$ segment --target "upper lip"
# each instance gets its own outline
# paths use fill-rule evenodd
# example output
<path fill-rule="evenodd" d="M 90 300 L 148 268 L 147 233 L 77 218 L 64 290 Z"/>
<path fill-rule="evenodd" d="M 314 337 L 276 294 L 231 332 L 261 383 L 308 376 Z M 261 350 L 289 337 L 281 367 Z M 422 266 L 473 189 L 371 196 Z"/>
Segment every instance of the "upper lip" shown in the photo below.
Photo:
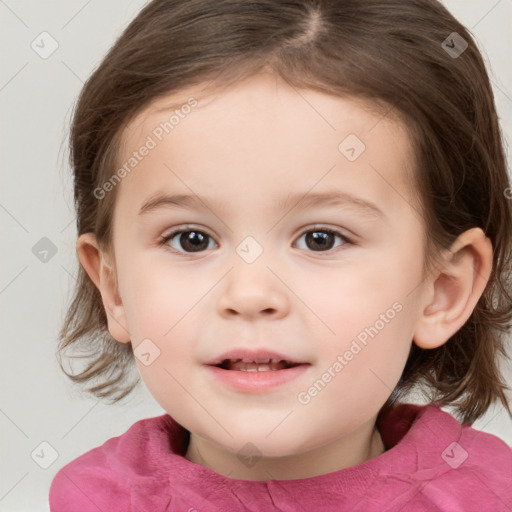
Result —
<path fill-rule="evenodd" d="M 295 358 L 269 350 L 263 349 L 256 349 L 252 350 L 246 349 L 233 349 L 226 352 L 207 361 L 205 364 L 216 366 L 221 364 L 226 359 L 234 360 L 239 359 L 248 362 L 260 362 L 260 360 L 264 360 L 271 359 L 279 361 L 284 361 L 295 364 L 308 364 L 304 361 L 300 361 Z"/>

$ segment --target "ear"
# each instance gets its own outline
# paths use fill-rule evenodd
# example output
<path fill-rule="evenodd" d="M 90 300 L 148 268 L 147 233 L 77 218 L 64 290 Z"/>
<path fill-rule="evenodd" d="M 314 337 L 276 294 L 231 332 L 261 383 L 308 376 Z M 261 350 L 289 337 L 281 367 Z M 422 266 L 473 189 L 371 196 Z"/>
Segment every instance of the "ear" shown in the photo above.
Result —
<path fill-rule="evenodd" d="M 124 343 L 130 343 L 130 336 L 126 320 L 124 308 L 117 287 L 117 279 L 114 266 L 109 265 L 106 255 L 101 250 L 94 234 L 92 233 L 86 233 L 79 236 L 77 242 L 77 252 L 81 264 L 101 294 L 103 305 L 107 314 L 108 328 L 110 335 L 119 342 Z"/>
<path fill-rule="evenodd" d="M 488 282 L 492 270 L 493 248 L 491 242 L 480 228 L 473 228 L 466 231 L 457 238 L 449 250 L 444 253 L 442 257 L 441 267 L 429 281 L 425 304 L 414 333 L 414 342 L 420 347 L 426 349 L 436 348 L 442 345 L 464 325 L 473 311 Z"/>

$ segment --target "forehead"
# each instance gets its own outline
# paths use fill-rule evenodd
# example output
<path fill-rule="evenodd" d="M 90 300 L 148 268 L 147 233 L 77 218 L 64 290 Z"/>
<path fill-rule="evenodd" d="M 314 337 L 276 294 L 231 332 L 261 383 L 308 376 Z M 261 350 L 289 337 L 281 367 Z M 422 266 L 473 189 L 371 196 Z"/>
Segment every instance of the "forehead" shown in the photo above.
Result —
<path fill-rule="evenodd" d="M 157 99 L 134 118 L 124 131 L 119 156 L 119 165 L 126 163 L 132 153 L 151 141 L 152 148 L 123 181 L 122 188 L 130 189 L 131 200 L 171 186 L 183 192 L 213 190 L 228 197 L 230 192 L 259 189 L 273 195 L 274 189 L 288 193 L 291 186 L 310 188 L 316 182 L 329 186 L 338 181 L 349 189 L 367 183 L 367 192 L 371 194 L 370 181 L 379 181 L 380 196 L 389 195 L 391 187 L 409 188 L 412 154 L 406 127 L 389 111 L 376 110 L 373 104 L 351 97 L 341 97 L 310 90 L 299 90 L 271 75 L 257 75 L 220 90 L 205 89 L 203 85 Z M 274 200 L 281 201 L 284 194 L 276 194 Z M 187 181 L 180 182 L 179 175 Z M 334 167 L 336 172 L 327 173 Z"/>
<path fill-rule="evenodd" d="M 372 131 L 374 127 L 384 121 L 383 126 L 387 131 L 393 131 L 398 136 L 402 135 L 404 126 L 400 117 L 394 109 L 382 102 L 366 100 L 355 96 L 339 96 L 309 89 L 298 89 L 272 74 L 261 73 L 228 86 L 204 84 L 187 88 L 175 93 L 156 99 L 140 112 L 126 126 L 122 139 L 125 148 L 134 145 L 141 136 L 152 133 L 160 123 L 169 121 L 174 113 L 173 130 L 180 125 L 180 132 L 184 132 L 189 124 L 193 130 L 197 130 L 199 124 L 204 125 L 204 131 L 211 127 L 224 128 L 237 125 L 237 121 L 243 123 L 244 131 L 248 132 L 252 126 L 257 127 L 264 123 L 266 129 L 278 125 L 277 120 L 293 125 L 295 131 L 300 130 L 301 126 L 310 130 L 319 130 L 336 131 L 350 126 L 354 131 Z M 188 117 L 192 117 L 192 122 L 184 122 Z M 298 120 L 302 121 L 300 125 L 293 124 Z M 192 101 L 194 106 L 189 108 Z"/>

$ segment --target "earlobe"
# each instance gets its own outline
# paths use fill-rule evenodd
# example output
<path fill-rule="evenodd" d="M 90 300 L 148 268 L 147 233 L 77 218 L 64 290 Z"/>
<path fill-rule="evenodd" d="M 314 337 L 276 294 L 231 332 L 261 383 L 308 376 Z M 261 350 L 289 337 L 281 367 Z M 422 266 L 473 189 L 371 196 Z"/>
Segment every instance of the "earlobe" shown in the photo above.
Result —
<path fill-rule="evenodd" d="M 466 322 L 472 313 L 488 282 L 492 269 L 493 250 L 491 242 L 480 228 L 471 228 L 459 236 L 444 256 L 440 268 L 428 284 L 429 292 L 426 296 L 425 304 L 416 325 L 414 336 L 414 341 L 420 348 L 429 349 L 439 347 L 450 339 Z"/>
<path fill-rule="evenodd" d="M 86 233 L 79 236 L 77 242 L 77 251 L 78 257 L 82 266 L 101 294 L 103 305 L 106 312 L 108 323 L 108 329 L 111 336 L 119 342 L 124 343 L 130 342 L 130 337 L 124 309 L 117 287 L 117 281 L 114 267 L 107 260 L 100 248 L 94 233 Z"/>

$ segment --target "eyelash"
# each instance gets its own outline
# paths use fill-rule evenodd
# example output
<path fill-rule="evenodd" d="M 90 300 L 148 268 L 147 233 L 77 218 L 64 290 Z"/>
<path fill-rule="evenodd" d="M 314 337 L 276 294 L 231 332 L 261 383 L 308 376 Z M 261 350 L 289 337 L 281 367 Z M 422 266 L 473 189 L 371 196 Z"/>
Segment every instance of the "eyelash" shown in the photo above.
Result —
<path fill-rule="evenodd" d="M 298 238 L 299 239 L 306 234 L 313 232 L 319 232 L 340 237 L 344 242 L 342 246 L 349 245 L 356 245 L 354 241 L 338 231 L 333 229 L 322 226 L 314 226 L 302 232 Z M 210 235 L 192 226 L 186 226 L 184 227 L 175 229 L 167 235 L 160 237 L 159 246 L 164 246 L 177 235 L 191 231 L 205 235 L 211 239 L 214 239 Z M 170 250 L 172 253 L 182 255 L 184 256 L 198 254 L 206 251 L 189 252 L 183 251 L 179 251 L 167 245 L 166 249 Z M 322 255 L 323 254 L 329 255 L 341 246 L 324 251 L 307 251 Z"/>

